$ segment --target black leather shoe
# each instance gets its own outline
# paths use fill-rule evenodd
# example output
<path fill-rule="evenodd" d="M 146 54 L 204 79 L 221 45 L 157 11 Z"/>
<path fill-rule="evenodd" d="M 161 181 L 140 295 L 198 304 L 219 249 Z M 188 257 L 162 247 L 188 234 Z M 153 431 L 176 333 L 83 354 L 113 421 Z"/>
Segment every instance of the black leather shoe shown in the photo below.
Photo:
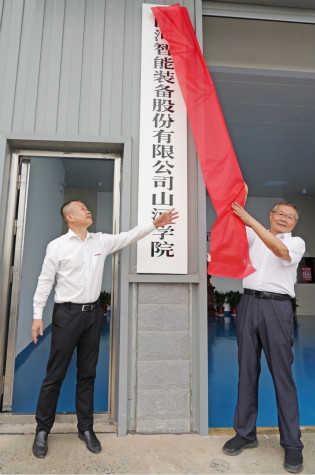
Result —
<path fill-rule="evenodd" d="M 284 467 L 288 472 L 293 473 L 298 473 L 302 470 L 303 466 L 303 461 L 302 450 L 294 449 L 285 449 L 285 452 Z"/>
<path fill-rule="evenodd" d="M 241 453 L 243 449 L 248 448 L 254 448 L 258 446 L 258 441 L 256 438 L 254 441 L 250 441 L 241 437 L 238 433 L 236 436 L 235 436 L 231 439 L 227 441 L 223 447 L 223 451 L 226 455 L 230 455 L 232 456 L 237 455 Z"/>
<path fill-rule="evenodd" d="M 48 448 L 48 433 L 44 431 L 39 431 L 36 435 L 34 441 L 32 449 L 34 456 L 38 457 L 39 458 L 43 458 L 46 456 Z"/>
<path fill-rule="evenodd" d="M 93 453 L 96 454 L 100 452 L 101 452 L 101 446 L 100 442 L 96 436 L 96 435 L 93 430 L 89 430 L 87 431 L 82 432 L 80 431 L 78 432 L 78 436 L 80 439 L 85 441 L 87 449 Z"/>

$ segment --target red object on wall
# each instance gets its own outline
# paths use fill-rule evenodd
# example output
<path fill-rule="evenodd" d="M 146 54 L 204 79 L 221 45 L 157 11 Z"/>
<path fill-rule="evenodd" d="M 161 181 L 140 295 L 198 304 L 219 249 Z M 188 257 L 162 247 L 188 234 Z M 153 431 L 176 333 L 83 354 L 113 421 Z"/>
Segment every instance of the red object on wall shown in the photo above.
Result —
<path fill-rule="evenodd" d="M 306 266 L 302 266 L 301 268 L 302 278 L 302 282 L 312 282 L 312 271 L 311 267 Z"/>
<path fill-rule="evenodd" d="M 211 238 L 210 247 L 211 261 L 208 266 L 208 273 L 214 275 L 233 278 L 244 278 L 255 271 L 250 262 L 245 226 L 240 219 L 233 214 L 231 206 L 234 201 L 243 206 L 245 199 L 245 188 L 242 176 L 225 123 L 213 83 L 202 54 L 188 14 L 187 9 L 176 4 L 168 7 L 153 7 L 152 10 L 164 37 L 168 42 L 177 77 L 186 105 L 189 119 L 195 141 L 201 168 L 207 189 L 217 214 L 217 219 L 211 230 Z"/>

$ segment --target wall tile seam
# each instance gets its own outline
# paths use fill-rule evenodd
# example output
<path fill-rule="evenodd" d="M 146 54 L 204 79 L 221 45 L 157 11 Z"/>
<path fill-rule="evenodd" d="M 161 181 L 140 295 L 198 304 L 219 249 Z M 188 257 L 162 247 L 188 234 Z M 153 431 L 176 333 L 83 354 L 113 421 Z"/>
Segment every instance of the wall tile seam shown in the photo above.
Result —
<path fill-rule="evenodd" d="M 138 385 L 138 392 L 150 392 L 154 393 L 159 392 L 165 392 L 170 391 L 174 392 L 175 391 L 181 393 L 183 393 L 189 395 L 189 399 L 191 399 L 191 397 L 190 386 L 184 387 L 171 387 L 173 386 L 168 387 L 164 387 L 164 388 L 160 386 L 158 388 L 154 389 L 150 388 L 146 388 L 140 387 Z"/>
<path fill-rule="evenodd" d="M 142 427 L 138 428 L 137 429 L 136 433 L 140 435 L 152 435 L 157 434 L 161 435 L 166 434 L 175 434 L 173 435 L 189 434 L 190 432 L 189 428 L 176 428 L 167 430 L 163 428 L 158 427 L 154 427 L 152 431 L 151 425 L 152 426 L 154 424 L 150 424 L 150 428 L 146 430 L 146 429 Z M 154 421 L 156 425 L 157 423 L 158 422 Z M 146 422 L 148 421 L 144 421 L 144 423 Z M 143 421 L 140 422 L 143 423 Z"/>
<path fill-rule="evenodd" d="M 189 391 L 188 392 L 186 388 L 175 388 L 175 390 L 170 388 L 161 388 L 161 391 L 170 391 L 174 392 L 175 391 L 182 392 L 188 394 L 190 394 Z M 139 391 L 143 391 L 147 392 L 151 391 L 152 392 L 160 391 L 160 389 L 139 389 Z"/>
<path fill-rule="evenodd" d="M 175 314 L 187 314 L 188 310 L 189 310 L 189 306 L 185 304 L 168 304 L 164 305 L 154 304 L 139 304 L 139 309 L 141 317 L 145 316 L 149 313 L 153 313 L 153 311 L 155 315 L 159 315 L 161 311 L 161 314 L 166 308 L 168 318 L 170 318 L 170 315 Z"/>
<path fill-rule="evenodd" d="M 167 417 L 164 419 L 148 419 L 145 417 L 138 419 L 140 421 L 151 421 L 160 422 L 164 422 L 168 420 L 170 421 L 174 420 L 181 421 L 179 420 L 185 421 L 189 421 L 190 418 L 188 417 L 179 417 L 173 416 L 175 417 Z"/>
<path fill-rule="evenodd" d="M 159 328 L 158 329 L 154 328 L 156 329 L 147 329 L 139 330 L 139 334 L 143 334 L 143 336 L 145 336 L 144 334 L 150 334 L 161 333 L 164 335 L 167 333 L 175 333 L 175 334 L 188 332 L 189 330 L 189 328 L 183 330 L 168 328 L 163 329 Z"/>
<path fill-rule="evenodd" d="M 155 360 L 145 358 L 144 360 L 143 357 L 138 358 L 138 361 L 142 363 L 146 362 L 147 361 L 151 363 L 164 363 L 178 361 L 189 361 L 190 359 L 190 355 L 188 355 L 186 359 L 186 357 L 184 358 L 180 356 L 178 356 L 171 358 L 169 356 L 166 360 L 160 359 L 153 359 Z"/>
<path fill-rule="evenodd" d="M 184 381 L 181 381 L 173 383 L 171 382 L 165 385 L 159 381 L 158 382 L 154 384 L 150 384 L 142 383 L 138 386 L 139 391 L 155 391 L 155 392 L 160 390 L 163 391 L 185 391 L 189 394 L 190 388 L 188 382 Z"/>
<path fill-rule="evenodd" d="M 160 387 L 141 387 L 143 388 L 138 387 L 139 391 L 153 391 L 155 392 L 160 390 L 164 392 L 165 391 L 175 391 L 182 392 L 188 395 L 190 395 L 189 389 L 189 385 L 186 387 L 185 385 L 184 387 L 176 385 L 176 383 L 174 383 L 174 388 L 170 387 L 172 386 L 163 387 L 165 388 L 158 386 Z"/>
<path fill-rule="evenodd" d="M 177 333 L 175 334 L 182 333 L 189 333 L 189 327 L 186 328 L 185 326 L 184 329 L 182 324 L 180 327 L 182 329 L 178 329 L 175 327 L 166 327 L 165 329 L 162 327 L 157 328 L 153 328 L 147 329 L 148 328 L 139 329 L 139 334 L 151 334 L 162 333 L 164 336 L 165 334 L 166 333 Z"/>
<path fill-rule="evenodd" d="M 167 421 L 174 421 L 172 420 L 181 421 L 190 421 L 190 419 L 189 417 L 185 418 L 181 417 L 182 418 L 171 417 L 173 418 L 159 419 L 151 419 L 141 418 L 137 420 L 142 421 L 147 421 L 153 423 L 151 422 L 157 423 L 161 423 L 161 420 L 164 424 Z M 169 432 L 165 432 L 163 433 L 167 433 Z M 176 429 L 173 430 L 176 431 Z"/>
<path fill-rule="evenodd" d="M 175 302 L 176 303 L 171 302 L 167 303 L 168 302 L 158 303 L 149 303 L 141 302 L 140 304 L 139 302 L 139 307 L 144 306 L 163 306 L 161 307 L 167 306 L 171 306 L 169 305 L 176 306 L 182 306 L 189 307 L 189 303 L 183 302 L 185 303 L 181 303 Z"/>
<path fill-rule="evenodd" d="M 172 302 L 154 303 L 150 303 L 140 302 L 139 305 L 140 308 L 143 304 L 144 305 L 148 307 L 165 307 L 170 305 L 175 306 L 189 307 L 189 304 L 185 302 L 181 303 L 177 302 Z"/>
<path fill-rule="evenodd" d="M 185 358 L 180 356 L 166 359 L 142 359 L 138 358 L 138 362 L 142 362 L 159 363 L 164 363 L 178 361 L 190 361 L 190 357 L 188 354 L 187 359 L 185 356 Z"/>
<path fill-rule="evenodd" d="M 157 360 L 140 360 L 141 364 L 142 363 L 147 361 L 151 363 L 157 363 L 161 364 L 162 362 L 165 363 L 169 362 L 172 363 L 174 362 L 174 359 L 171 359 L 167 358 L 169 359 Z M 179 361 L 188 361 L 190 360 L 182 359 Z"/>
<path fill-rule="evenodd" d="M 176 333 L 176 334 L 180 333 L 184 335 L 185 334 L 189 334 L 190 336 L 190 332 L 189 329 L 187 330 L 141 330 L 140 329 L 139 334 L 162 334 L 164 335 L 166 333 Z"/>
<path fill-rule="evenodd" d="M 141 301 L 139 304 L 140 308 L 142 306 L 148 306 L 150 305 L 158 307 L 178 306 L 183 306 L 188 307 L 188 302 L 186 301 L 175 301 L 174 303 L 174 299 L 171 301 L 162 303 L 159 301 L 151 301 L 154 299 L 150 299 L 150 301 Z"/>

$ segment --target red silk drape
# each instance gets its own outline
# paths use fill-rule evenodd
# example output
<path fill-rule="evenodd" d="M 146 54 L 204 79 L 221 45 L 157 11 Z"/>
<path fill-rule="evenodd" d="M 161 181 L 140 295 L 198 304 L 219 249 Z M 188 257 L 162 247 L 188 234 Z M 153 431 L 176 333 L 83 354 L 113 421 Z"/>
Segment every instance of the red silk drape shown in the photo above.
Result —
<path fill-rule="evenodd" d="M 208 267 L 208 273 L 214 275 L 233 278 L 243 278 L 255 271 L 250 262 L 245 226 L 240 219 L 233 214 L 231 205 L 235 201 L 243 206 L 245 199 L 245 188 L 242 176 L 226 126 L 212 80 L 202 54 L 186 8 L 175 5 L 166 7 L 151 7 L 162 33 L 169 45 L 169 50 L 172 57 L 176 74 L 186 105 L 188 115 L 195 141 L 200 164 L 206 186 L 217 215 L 217 219 L 211 230 L 211 238 L 210 247 L 211 261 Z"/>

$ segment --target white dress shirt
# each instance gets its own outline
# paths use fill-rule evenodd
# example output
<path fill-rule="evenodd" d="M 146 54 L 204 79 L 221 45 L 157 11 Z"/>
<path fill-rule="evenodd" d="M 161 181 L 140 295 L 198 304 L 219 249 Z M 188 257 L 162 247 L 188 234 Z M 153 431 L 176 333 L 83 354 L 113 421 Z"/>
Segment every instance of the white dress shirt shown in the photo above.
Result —
<path fill-rule="evenodd" d="M 297 267 L 305 251 L 305 243 L 300 237 L 292 237 L 291 233 L 287 233 L 277 234 L 276 237 L 280 239 L 288 249 L 291 261 L 275 256 L 273 252 L 269 249 L 251 228 L 246 227 L 247 235 L 249 246 L 249 253 L 252 264 L 257 271 L 243 279 L 243 288 L 279 293 L 284 294 L 288 294 L 293 298 L 295 295 L 294 286 L 296 279 Z"/>
<path fill-rule="evenodd" d="M 54 299 L 56 303 L 70 302 L 82 304 L 95 302 L 99 298 L 102 282 L 105 258 L 110 254 L 146 236 L 156 228 L 152 221 L 146 224 L 138 226 L 127 232 L 123 232 L 117 235 L 88 232 L 84 242 L 71 230 L 66 234 L 52 241 L 48 244 L 44 261 L 33 301 L 35 319 L 41 319 L 46 302 L 56 277 L 56 283 Z"/>

